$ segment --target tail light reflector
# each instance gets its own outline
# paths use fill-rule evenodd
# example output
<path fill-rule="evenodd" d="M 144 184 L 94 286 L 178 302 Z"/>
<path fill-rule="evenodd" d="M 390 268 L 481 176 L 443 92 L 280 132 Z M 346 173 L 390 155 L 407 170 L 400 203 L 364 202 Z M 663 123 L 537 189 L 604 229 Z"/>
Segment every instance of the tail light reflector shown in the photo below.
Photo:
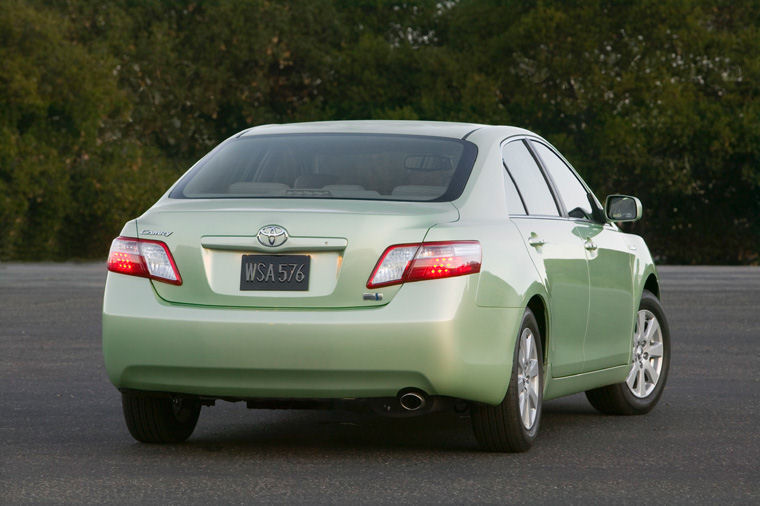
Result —
<path fill-rule="evenodd" d="M 112 243 L 108 259 L 108 270 L 114 272 L 153 279 L 172 284 L 181 285 L 182 281 L 174 260 L 166 244 L 160 241 L 121 237 L 117 237 Z"/>
<path fill-rule="evenodd" d="M 374 269 L 367 283 L 367 288 L 377 288 L 401 283 L 458 276 L 480 272 L 482 255 L 480 243 L 476 241 L 450 241 L 395 245 L 386 249 Z"/>

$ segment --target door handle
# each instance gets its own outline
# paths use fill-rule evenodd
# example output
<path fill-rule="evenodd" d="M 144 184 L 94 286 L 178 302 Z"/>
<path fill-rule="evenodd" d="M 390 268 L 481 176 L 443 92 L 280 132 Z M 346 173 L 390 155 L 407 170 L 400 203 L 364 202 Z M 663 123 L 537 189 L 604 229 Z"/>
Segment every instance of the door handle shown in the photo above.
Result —
<path fill-rule="evenodd" d="M 537 236 L 533 235 L 534 236 L 529 237 L 528 241 L 529 245 L 533 246 L 534 247 L 540 247 L 544 245 L 545 241 Z"/>
<path fill-rule="evenodd" d="M 598 249 L 598 245 L 588 238 L 584 244 L 585 249 L 590 251 L 594 251 Z"/>

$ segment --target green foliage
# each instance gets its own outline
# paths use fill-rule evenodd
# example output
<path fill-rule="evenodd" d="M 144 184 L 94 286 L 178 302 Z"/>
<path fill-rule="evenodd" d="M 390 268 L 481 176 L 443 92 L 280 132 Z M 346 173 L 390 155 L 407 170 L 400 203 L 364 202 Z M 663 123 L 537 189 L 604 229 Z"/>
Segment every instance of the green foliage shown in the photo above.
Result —
<path fill-rule="evenodd" d="M 467 0 L 455 1 L 330 0 L 255 1 L 67 0 L 3 0 L 0 11 L 0 259 L 53 259 L 102 256 L 125 220 L 140 214 L 193 162 L 223 138 L 248 126 L 271 122 L 371 118 L 453 120 L 524 126 L 544 135 L 564 152 L 601 197 L 611 192 L 636 193 L 645 205 L 645 219 L 630 228 L 646 237 L 655 255 L 664 261 L 686 263 L 758 263 L 760 243 L 760 3 L 691 0 L 619 2 L 597 0 L 588 2 Z"/>

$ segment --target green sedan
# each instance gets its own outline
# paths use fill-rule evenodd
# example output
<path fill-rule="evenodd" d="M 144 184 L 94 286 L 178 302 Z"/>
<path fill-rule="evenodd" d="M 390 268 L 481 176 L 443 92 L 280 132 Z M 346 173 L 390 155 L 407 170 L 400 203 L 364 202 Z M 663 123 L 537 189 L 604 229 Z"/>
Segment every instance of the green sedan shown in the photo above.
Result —
<path fill-rule="evenodd" d="M 662 394 L 668 372 L 670 341 L 655 265 L 643 238 L 622 232 L 615 223 L 639 220 L 643 210 L 637 198 L 611 194 L 603 207 L 572 167 L 553 146 L 533 132 L 513 127 L 457 123 L 397 121 L 352 121 L 258 126 L 233 135 L 196 163 L 143 215 L 127 223 L 110 248 L 103 312 L 103 348 L 108 376 L 121 393 L 125 422 L 134 439 L 152 444 L 184 441 L 194 430 L 201 408 L 219 401 L 244 401 L 252 408 L 342 408 L 368 410 L 391 416 L 411 416 L 447 409 L 470 413 L 476 438 L 485 450 L 526 451 L 537 437 L 543 400 L 585 391 L 592 406 L 607 414 L 644 414 L 653 408 Z"/>

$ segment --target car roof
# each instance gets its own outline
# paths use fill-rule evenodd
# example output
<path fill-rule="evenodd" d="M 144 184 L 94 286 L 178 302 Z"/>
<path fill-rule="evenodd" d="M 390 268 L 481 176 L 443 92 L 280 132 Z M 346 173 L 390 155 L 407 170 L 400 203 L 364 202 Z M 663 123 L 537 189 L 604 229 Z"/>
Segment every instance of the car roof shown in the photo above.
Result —
<path fill-rule="evenodd" d="M 525 130 L 513 127 L 501 127 L 472 123 L 425 121 L 377 120 L 357 120 L 355 121 L 336 121 L 310 122 L 283 124 L 271 124 L 254 127 L 241 132 L 238 136 L 247 136 L 267 134 L 329 133 L 369 133 L 415 135 L 423 135 L 456 138 L 463 138 L 476 131 L 484 129 L 498 129 L 509 135 L 512 130 L 516 134 L 525 132 Z"/>

